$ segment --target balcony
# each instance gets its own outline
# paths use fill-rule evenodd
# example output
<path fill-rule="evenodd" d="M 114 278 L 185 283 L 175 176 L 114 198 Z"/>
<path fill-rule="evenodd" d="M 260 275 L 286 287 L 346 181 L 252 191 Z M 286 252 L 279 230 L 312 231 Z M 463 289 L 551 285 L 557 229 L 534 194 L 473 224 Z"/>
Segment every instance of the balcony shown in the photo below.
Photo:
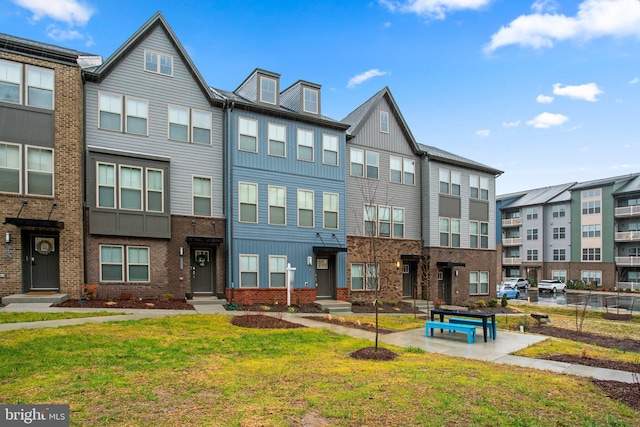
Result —
<path fill-rule="evenodd" d="M 523 239 L 521 238 L 503 238 L 502 243 L 503 246 L 521 246 L 523 243 Z"/>
<path fill-rule="evenodd" d="M 517 265 L 521 265 L 522 263 L 522 258 L 520 257 L 516 258 L 511 257 L 507 258 L 503 258 L 502 261 L 502 265 L 508 265 L 512 266 Z"/>
<path fill-rule="evenodd" d="M 626 207 L 621 207 L 615 208 L 615 217 L 627 217 L 640 216 L 640 206 L 628 206 Z"/>
<path fill-rule="evenodd" d="M 627 256 L 625 257 L 615 257 L 615 262 L 617 266 L 622 267 L 640 267 L 640 256 Z"/>
<path fill-rule="evenodd" d="M 615 241 L 618 242 L 633 242 L 640 241 L 640 231 L 630 231 L 626 232 L 616 232 L 615 235 Z"/>
<path fill-rule="evenodd" d="M 616 287 L 618 288 L 616 289 L 630 289 L 636 291 L 640 291 L 640 283 L 636 282 L 618 282 Z"/>
<path fill-rule="evenodd" d="M 522 218 L 512 218 L 508 219 L 503 219 L 502 222 L 502 227 L 512 227 L 521 226 L 522 224 Z"/>

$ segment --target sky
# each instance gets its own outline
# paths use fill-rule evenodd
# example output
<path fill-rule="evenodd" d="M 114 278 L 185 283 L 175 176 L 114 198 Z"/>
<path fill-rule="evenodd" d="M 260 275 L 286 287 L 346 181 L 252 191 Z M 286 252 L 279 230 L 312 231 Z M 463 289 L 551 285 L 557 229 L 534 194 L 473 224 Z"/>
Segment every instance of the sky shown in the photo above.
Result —
<path fill-rule="evenodd" d="M 387 85 L 418 143 L 437 147 L 505 172 L 496 179 L 497 195 L 566 183 L 586 181 L 640 172 L 640 0 L 382 0 L 360 1 L 339 0 L 309 1 L 219 0 L 146 1 L 126 0 L 0 0 L 0 32 L 100 55 L 106 59 L 157 11 L 161 11 L 209 86 L 234 91 L 256 67 L 281 74 L 281 89 L 301 79 L 322 85 L 322 114 L 339 121 Z"/>

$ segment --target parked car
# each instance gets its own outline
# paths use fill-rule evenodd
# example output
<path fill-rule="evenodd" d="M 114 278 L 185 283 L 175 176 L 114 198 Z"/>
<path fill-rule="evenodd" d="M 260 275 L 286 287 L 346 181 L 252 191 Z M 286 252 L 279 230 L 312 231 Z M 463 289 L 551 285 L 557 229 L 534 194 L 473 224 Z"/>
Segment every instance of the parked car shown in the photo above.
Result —
<path fill-rule="evenodd" d="M 567 288 L 566 284 L 559 280 L 541 280 L 538 284 L 538 288 L 539 292 L 547 291 L 555 293 L 555 292 L 560 290 L 565 293 Z"/>
<path fill-rule="evenodd" d="M 524 289 L 528 289 L 529 285 L 529 283 L 527 279 L 521 278 L 509 278 L 502 283 L 506 285 L 511 285 L 513 288 L 514 286 L 519 289 L 523 288 Z"/>
<path fill-rule="evenodd" d="M 520 294 L 520 292 L 518 288 L 513 286 L 509 284 L 505 284 L 501 285 L 498 291 L 497 296 L 498 299 L 502 299 L 502 296 L 505 295 L 507 299 L 515 299 L 519 298 Z"/>

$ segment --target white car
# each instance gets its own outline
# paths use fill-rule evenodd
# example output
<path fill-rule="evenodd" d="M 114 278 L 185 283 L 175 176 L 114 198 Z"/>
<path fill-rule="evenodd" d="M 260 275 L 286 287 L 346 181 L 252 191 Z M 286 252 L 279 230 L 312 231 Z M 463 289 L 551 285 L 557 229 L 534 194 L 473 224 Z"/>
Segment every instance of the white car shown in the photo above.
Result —
<path fill-rule="evenodd" d="M 529 283 L 527 279 L 521 278 L 509 278 L 503 282 L 503 285 L 507 285 L 513 288 L 519 289 L 521 288 L 528 289 L 529 285 Z"/>
<path fill-rule="evenodd" d="M 555 293 L 555 292 L 560 290 L 565 293 L 567 288 L 566 284 L 559 280 L 541 280 L 538 284 L 538 291 L 540 292 L 547 291 Z"/>

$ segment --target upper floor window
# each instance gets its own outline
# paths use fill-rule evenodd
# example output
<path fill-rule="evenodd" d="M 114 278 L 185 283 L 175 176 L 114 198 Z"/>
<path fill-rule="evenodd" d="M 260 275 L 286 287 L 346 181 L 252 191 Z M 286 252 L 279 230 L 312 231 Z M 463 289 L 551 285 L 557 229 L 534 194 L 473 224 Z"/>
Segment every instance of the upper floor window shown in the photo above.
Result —
<path fill-rule="evenodd" d="M 271 287 L 282 288 L 287 286 L 286 281 L 286 270 L 287 260 L 286 256 L 275 256 L 271 255 L 269 258 L 269 286 Z"/>
<path fill-rule="evenodd" d="M 600 224 L 592 224 L 590 225 L 583 225 L 582 230 L 582 237 L 584 238 L 588 238 L 601 237 L 601 228 Z"/>
<path fill-rule="evenodd" d="M 314 227 L 314 192 L 310 190 L 298 190 L 297 195 L 298 195 L 298 199 L 297 203 L 298 207 L 298 227 Z"/>
<path fill-rule="evenodd" d="M 640 196 L 637 197 L 633 196 L 631 197 L 627 197 L 618 199 L 618 207 L 640 206 Z"/>
<path fill-rule="evenodd" d="M 478 199 L 487 200 L 489 199 L 489 178 L 482 176 L 474 175 L 470 175 L 469 184 L 470 182 L 470 197 Z"/>
<path fill-rule="evenodd" d="M 199 216 L 211 216 L 212 197 L 211 182 L 211 177 L 204 177 L 194 176 L 192 184 L 193 202 L 193 214 Z"/>
<path fill-rule="evenodd" d="M 391 237 L 391 206 L 386 206 L 378 205 L 378 210 L 379 226 L 378 224 L 379 232 L 379 237 Z"/>
<path fill-rule="evenodd" d="M 268 126 L 268 154 L 272 156 L 282 157 L 286 157 L 286 128 L 284 125 L 280 125 L 269 123 Z"/>
<path fill-rule="evenodd" d="M 552 238 L 555 239 L 565 239 L 566 237 L 566 228 L 564 227 L 554 227 L 552 230 Z"/>
<path fill-rule="evenodd" d="M 329 165 L 334 166 L 338 166 L 338 139 L 336 136 L 332 135 L 323 134 L 323 163 Z"/>
<path fill-rule="evenodd" d="M 115 208 L 116 198 L 115 196 L 116 192 L 115 164 L 97 163 L 97 206 L 107 208 Z"/>
<path fill-rule="evenodd" d="M 350 153 L 350 172 L 351 176 L 364 177 L 364 151 L 359 149 L 351 148 Z"/>
<path fill-rule="evenodd" d="M 303 111 L 309 113 L 318 114 L 319 110 L 318 106 L 319 102 L 318 97 L 319 99 L 319 93 L 317 90 L 308 88 L 303 88 Z"/>
<path fill-rule="evenodd" d="M 96 206 L 102 208 L 136 210 L 146 210 L 152 212 L 164 212 L 164 171 L 160 169 L 121 165 L 117 168 L 115 163 L 96 162 Z M 144 208 L 142 203 L 143 193 L 146 195 Z M 144 173 L 146 173 L 146 182 L 142 178 Z M 119 174 L 115 174 L 118 169 Z"/>
<path fill-rule="evenodd" d="M 537 261 L 538 259 L 538 250 L 536 249 L 532 250 L 527 250 L 527 261 Z"/>
<path fill-rule="evenodd" d="M 527 229 L 527 240 L 538 240 L 538 229 Z"/>
<path fill-rule="evenodd" d="M 54 78 L 54 74 L 53 70 L 32 66 L 27 66 L 27 105 L 37 107 L 49 109 L 53 109 Z"/>
<path fill-rule="evenodd" d="M 178 106 L 169 106 L 169 139 L 180 141 L 197 143 L 210 145 L 211 141 L 211 113 Z"/>
<path fill-rule="evenodd" d="M 161 74 L 165 75 L 172 76 L 173 72 L 173 57 L 168 55 L 158 53 L 150 51 L 145 51 L 145 64 L 144 68 L 146 72 L 147 71 Z"/>
<path fill-rule="evenodd" d="M 268 191 L 268 202 L 269 206 L 268 217 L 268 223 L 272 225 L 286 225 L 286 188 L 282 187 L 269 186 Z"/>
<path fill-rule="evenodd" d="M 566 213 L 566 209 L 565 206 L 553 206 L 552 211 L 552 217 L 554 218 L 558 218 L 565 217 Z"/>
<path fill-rule="evenodd" d="M 99 94 L 99 120 L 98 124 L 99 128 L 109 130 L 122 131 L 123 127 L 123 117 L 125 117 L 124 124 L 124 132 L 143 135 L 148 135 L 148 101 L 116 94 L 101 92 Z"/>
<path fill-rule="evenodd" d="M 594 200 L 592 201 L 588 201 L 582 202 L 582 213 L 583 215 L 594 214 L 599 214 L 601 211 L 600 205 L 600 201 L 598 200 Z"/>
<path fill-rule="evenodd" d="M 600 189 L 593 189 L 591 190 L 585 190 L 581 192 L 581 196 L 583 199 L 586 198 L 599 198 L 601 193 Z"/>
<path fill-rule="evenodd" d="M 564 249 L 553 249 L 553 260 L 556 261 L 565 261 L 566 259 L 566 250 Z"/>
<path fill-rule="evenodd" d="M 26 146 L 26 182 L 27 194 L 34 195 L 53 196 L 54 165 L 53 150 L 43 148 Z"/>
<path fill-rule="evenodd" d="M 147 209 L 148 211 L 157 212 L 164 212 L 164 193 L 163 189 L 164 185 L 163 170 L 148 168 L 146 171 L 147 177 L 146 197 Z"/>
<path fill-rule="evenodd" d="M 460 247 L 460 237 L 461 223 L 460 219 L 450 218 L 442 218 L 442 216 L 439 220 L 440 246 Z"/>
<path fill-rule="evenodd" d="M 363 215 L 364 221 L 364 230 L 366 236 L 377 236 L 378 232 L 377 213 L 377 209 L 375 205 L 364 205 Z"/>
<path fill-rule="evenodd" d="M 600 261 L 601 259 L 601 249 L 599 248 L 583 248 L 582 251 L 582 261 Z"/>
<path fill-rule="evenodd" d="M 239 117 L 238 125 L 239 131 L 239 150 L 253 152 L 258 153 L 258 129 L 256 120 L 248 119 L 243 117 Z"/>
<path fill-rule="evenodd" d="M 142 210 L 142 168 L 138 167 L 126 166 L 120 165 L 120 208 L 130 210 Z"/>
<path fill-rule="evenodd" d="M 380 114 L 380 132 L 385 133 L 389 133 L 389 113 L 385 111 L 381 111 Z"/>
<path fill-rule="evenodd" d="M 192 109 L 191 112 L 191 123 L 192 127 L 191 132 L 191 142 L 198 143 L 209 145 L 211 144 L 211 137 L 212 117 L 210 112 L 200 111 Z"/>
<path fill-rule="evenodd" d="M 125 132 L 147 135 L 148 111 L 148 101 L 134 98 L 126 97 L 126 111 Z"/>
<path fill-rule="evenodd" d="M 339 203 L 339 199 L 338 194 L 332 193 L 323 193 L 323 227 L 331 229 L 338 229 L 338 221 Z"/>
<path fill-rule="evenodd" d="M 487 249 L 489 246 L 489 225 L 487 222 L 469 221 L 470 248 L 480 248 Z"/>
<path fill-rule="evenodd" d="M 15 193 L 21 193 L 21 171 L 22 167 L 21 154 L 21 146 L 16 144 L 0 143 L 0 192 Z"/>
<path fill-rule="evenodd" d="M 375 152 L 367 151 L 366 154 L 366 166 L 367 178 L 378 179 L 379 163 L 379 154 Z"/>
<path fill-rule="evenodd" d="M 410 159 L 405 159 L 398 157 L 390 156 L 389 160 L 390 172 L 390 181 L 397 183 L 403 183 L 409 185 L 414 185 L 415 181 L 415 161 Z"/>
<path fill-rule="evenodd" d="M 439 170 L 439 174 L 440 188 L 439 192 L 443 194 L 460 195 L 461 183 L 461 174 L 459 171 L 455 171 L 441 168 Z"/>
<path fill-rule="evenodd" d="M 392 207 L 393 217 L 393 238 L 404 238 L 405 213 L 404 208 L 400 208 Z"/>
<path fill-rule="evenodd" d="M 21 97 L 22 71 L 23 67 L 22 64 L 1 60 L 0 61 L 0 101 L 14 103 L 18 104 L 21 103 Z"/>
<path fill-rule="evenodd" d="M 538 217 L 538 208 L 536 207 L 534 208 L 527 208 L 526 211 L 526 219 L 529 220 L 537 219 Z"/>
<path fill-rule="evenodd" d="M 301 129 L 297 129 L 297 159 L 299 160 L 313 162 L 314 160 L 314 135 L 312 131 Z"/>
<path fill-rule="evenodd" d="M 239 221 L 241 222 L 258 223 L 257 208 L 258 210 L 258 199 L 257 194 L 258 188 L 257 184 L 245 183 L 239 183 L 239 202 L 240 206 L 239 213 Z"/>
<path fill-rule="evenodd" d="M 120 131 L 122 127 L 123 99 L 122 95 L 111 94 L 100 92 L 99 95 L 99 128 Z"/>
<path fill-rule="evenodd" d="M 277 96 L 276 89 L 276 80 L 268 77 L 260 76 L 260 101 L 263 102 L 275 105 Z"/>

